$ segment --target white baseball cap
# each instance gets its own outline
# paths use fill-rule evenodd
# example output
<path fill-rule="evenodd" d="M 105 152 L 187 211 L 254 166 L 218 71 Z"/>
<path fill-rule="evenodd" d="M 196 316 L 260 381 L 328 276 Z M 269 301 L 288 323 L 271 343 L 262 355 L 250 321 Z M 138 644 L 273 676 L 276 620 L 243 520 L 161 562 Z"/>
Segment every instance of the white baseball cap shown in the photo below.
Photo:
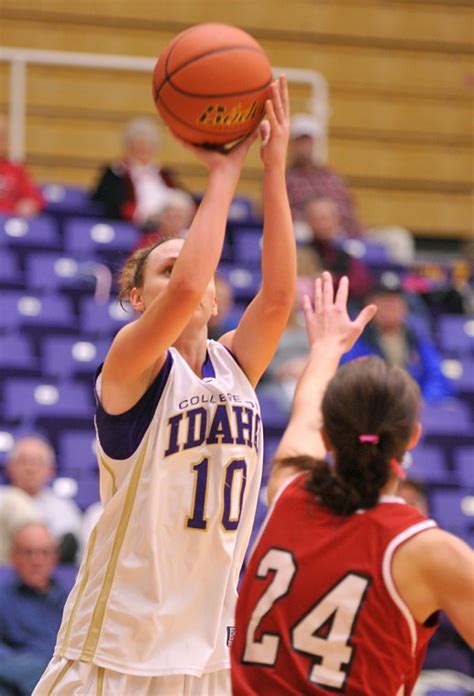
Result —
<path fill-rule="evenodd" d="M 314 138 L 314 139 L 322 137 L 324 133 L 321 125 L 312 115 L 300 113 L 293 116 L 291 120 L 290 137 L 294 139 L 304 136 L 308 136 Z"/>

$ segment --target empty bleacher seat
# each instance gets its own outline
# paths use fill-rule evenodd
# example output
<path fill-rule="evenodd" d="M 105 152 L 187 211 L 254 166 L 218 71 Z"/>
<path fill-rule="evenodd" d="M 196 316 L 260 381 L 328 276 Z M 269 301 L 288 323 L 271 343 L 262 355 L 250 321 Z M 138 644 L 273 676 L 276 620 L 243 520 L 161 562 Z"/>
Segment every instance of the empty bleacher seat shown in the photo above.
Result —
<path fill-rule="evenodd" d="M 64 330 L 72 330 L 77 328 L 77 318 L 74 313 L 72 304 L 68 298 L 55 295 L 51 295 L 39 297 L 32 291 L 3 291 L 0 296 L 0 329 L 7 330 L 22 328 L 30 328 Z"/>
<path fill-rule="evenodd" d="M 14 375 L 21 374 L 28 374 L 30 375 L 39 374 L 39 369 L 38 360 L 34 352 L 32 343 L 27 336 L 11 333 L 6 335 L 0 336 L 0 374 Z"/>
<path fill-rule="evenodd" d="M 78 258 L 97 255 L 108 260 L 119 257 L 126 257 L 131 253 L 138 243 L 140 234 L 134 226 L 125 222 L 106 221 L 95 219 L 69 218 L 64 225 L 64 246 L 66 251 Z"/>
<path fill-rule="evenodd" d="M 247 268 L 240 265 L 221 263 L 218 269 L 219 274 L 223 276 L 228 281 L 232 288 L 235 300 L 238 302 L 247 302 L 251 300 L 260 289 L 261 279 L 260 270 Z"/>
<path fill-rule="evenodd" d="M 234 242 L 234 259 L 237 264 L 256 266 L 260 265 L 261 257 L 262 234 L 261 230 L 255 229 L 243 229 L 245 228 L 236 230 Z"/>
<path fill-rule="evenodd" d="M 28 286 L 33 289 L 51 291 L 65 289 L 73 289 L 78 290 L 93 291 L 95 287 L 95 282 L 94 278 L 87 274 L 83 264 L 79 263 L 73 256 L 67 256 L 62 253 L 46 252 L 30 255 L 26 260 L 26 275 L 28 279 Z"/>
<path fill-rule="evenodd" d="M 58 216 L 66 215 L 71 216 L 102 217 L 105 209 L 100 203 L 90 199 L 88 191 L 82 187 L 71 185 L 52 183 L 48 183 L 41 186 L 42 193 L 46 201 L 46 210 Z"/>
<path fill-rule="evenodd" d="M 17 256 L 15 252 L 9 249 L 1 248 L 0 251 L 0 288 L 5 289 L 21 289 L 24 285 L 24 279 L 23 272 L 19 265 Z"/>
<path fill-rule="evenodd" d="M 474 498 L 465 490 L 436 490 L 431 492 L 430 497 L 430 505 L 431 515 L 438 523 L 443 528 L 461 535 L 474 523 Z"/>
<path fill-rule="evenodd" d="M 422 409 L 421 414 L 421 421 L 423 428 L 425 434 L 445 434 L 468 433 L 472 428 L 472 422 L 468 407 L 459 400 L 449 400 L 448 402 L 437 405 L 433 404 L 425 404 Z"/>
<path fill-rule="evenodd" d="M 432 483 L 448 483 L 452 475 L 447 468 L 445 462 L 443 452 L 438 448 L 434 446 L 424 446 L 420 445 L 414 450 L 406 454 L 406 458 L 409 464 L 407 472 L 409 477 L 418 480 L 423 483 L 431 484 Z"/>
<path fill-rule="evenodd" d="M 82 331 L 91 334 L 98 336 L 112 336 L 124 325 L 136 317 L 134 313 L 123 308 L 118 301 L 113 300 L 103 303 L 99 303 L 93 298 L 86 297 L 80 303 L 80 326 Z"/>
<path fill-rule="evenodd" d="M 448 354 L 452 356 L 460 356 L 474 354 L 474 319 L 461 315 L 440 315 L 437 320 L 437 340 L 441 350 L 444 354 Z"/>
<path fill-rule="evenodd" d="M 2 247 L 8 247 L 17 249 L 21 251 L 30 251 L 33 249 L 60 249 L 62 244 L 57 225 L 55 220 L 50 216 L 44 215 L 32 218 L 23 218 L 10 216 L 0 215 L 0 243 Z"/>
<path fill-rule="evenodd" d="M 70 377 L 78 375 L 86 375 L 92 378 L 97 368 L 104 359 L 110 344 L 109 340 L 100 340 L 92 341 L 81 336 L 65 336 L 49 335 L 41 340 L 42 365 L 44 374 L 51 376 Z"/>
<path fill-rule="evenodd" d="M 58 454 L 59 472 L 61 476 L 70 476 L 76 478 L 85 472 L 97 471 L 96 443 L 94 430 L 92 426 L 89 430 L 65 430 L 59 434 L 58 443 Z"/>
<path fill-rule="evenodd" d="M 17 420 L 25 424 L 34 424 L 37 419 L 44 418 L 72 418 L 85 419 L 92 418 L 93 410 L 93 403 L 91 391 L 84 384 L 64 381 L 56 383 L 46 379 L 34 378 L 13 377 L 5 380 L 3 388 L 4 396 L 3 412 L 5 418 L 12 421 Z"/>
<path fill-rule="evenodd" d="M 455 463 L 457 475 L 460 484 L 465 487 L 474 489 L 474 446 L 469 447 L 460 447 L 457 451 L 455 459 Z"/>

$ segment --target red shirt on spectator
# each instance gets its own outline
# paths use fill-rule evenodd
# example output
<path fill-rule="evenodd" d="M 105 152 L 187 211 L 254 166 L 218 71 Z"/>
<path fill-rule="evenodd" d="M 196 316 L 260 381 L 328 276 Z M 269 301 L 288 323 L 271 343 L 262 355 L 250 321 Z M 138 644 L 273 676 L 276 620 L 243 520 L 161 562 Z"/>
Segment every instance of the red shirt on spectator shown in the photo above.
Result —
<path fill-rule="evenodd" d="M 34 204 L 35 208 L 34 212 L 39 212 L 44 206 L 45 202 L 40 192 L 31 179 L 27 171 L 23 165 L 9 161 L 9 160 L 0 156 L 0 213 L 7 214 L 22 214 L 21 203 L 25 201 L 30 201 Z"/>

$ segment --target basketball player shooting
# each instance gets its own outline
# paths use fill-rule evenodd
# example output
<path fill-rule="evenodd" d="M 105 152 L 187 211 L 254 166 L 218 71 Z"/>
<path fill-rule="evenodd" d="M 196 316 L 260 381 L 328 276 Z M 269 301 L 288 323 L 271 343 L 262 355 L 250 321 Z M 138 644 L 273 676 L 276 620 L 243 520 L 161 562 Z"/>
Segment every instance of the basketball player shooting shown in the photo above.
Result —
<path fill-rule="evenodd" d="M 126 264 L 121 279 L 122 293 L 141 316 L 116 335 L 97 380 L 98 403 L 96 417 L 101 496 L 105 509 L 90 538 L 76 582 L 66 606 L 53 659 L 36 688 L 34 696 L 104 693 L 108 696 L 154 696 L 158 694 L 230 694 L 229 647 L 232 640 L 237 583 L 253 522 L 261 480 L 262 434 L 259 408 L 254 388 L 273 355 L 292 307 L 296 280 L 295 245 L 284 177 L 289 128 L 288 92 L 284 77 L 272 86 L 272 99 L 266 103 L 267 123 L 262 124 L 261 154 L 264 166 L 264 222 L 261 289 L 246 310 L 236 330 L 223 336 L 219 342 L 207 340 L 207 321 L 217 311 L 213 277 L 221 255 L 227 215 L 248 149 L 258 134 L 254 134 L 226 154 L 193 148 L 193 152 L 208 169 L 208 185 L 186 239 L 172 239 L 136 252 Z"/>

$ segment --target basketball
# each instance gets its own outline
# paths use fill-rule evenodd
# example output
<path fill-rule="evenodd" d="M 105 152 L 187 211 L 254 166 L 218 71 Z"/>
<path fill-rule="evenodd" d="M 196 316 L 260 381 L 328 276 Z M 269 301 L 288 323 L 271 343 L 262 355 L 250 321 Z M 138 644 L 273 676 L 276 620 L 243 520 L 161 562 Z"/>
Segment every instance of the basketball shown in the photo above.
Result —
<path fill-rule="evenodd" d="M 153 98 L 163 120 L 175 135 L 192 144 L 203 146 L 223 146 L 238 140 L 253 131 L 264 116 L 266 99 L 270 96 L 272 77 L 271 65 L 265 53 L 256 40 L 243 30 L 233 26 L 215 23 L 198 24 L 182 32 L 171 41 L 158 58 L 153 75 Z"/>

